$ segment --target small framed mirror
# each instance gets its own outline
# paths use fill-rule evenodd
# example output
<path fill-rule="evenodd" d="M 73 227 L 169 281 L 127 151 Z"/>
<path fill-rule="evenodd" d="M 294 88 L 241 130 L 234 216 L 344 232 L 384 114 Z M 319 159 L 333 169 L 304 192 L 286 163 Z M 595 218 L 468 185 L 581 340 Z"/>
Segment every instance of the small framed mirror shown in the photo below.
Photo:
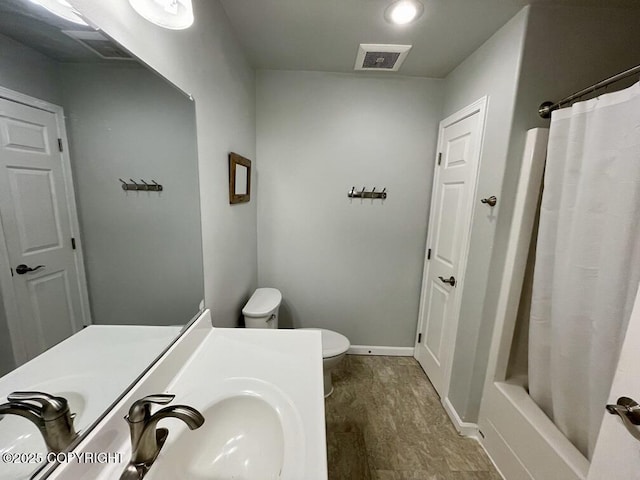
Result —
<path fill-rule="evenodd" d="M 233 152 L 229 154 L 229 198 L 230 204 L 242 203 L 250 201 L 251 171 L 251 161 Z"/>

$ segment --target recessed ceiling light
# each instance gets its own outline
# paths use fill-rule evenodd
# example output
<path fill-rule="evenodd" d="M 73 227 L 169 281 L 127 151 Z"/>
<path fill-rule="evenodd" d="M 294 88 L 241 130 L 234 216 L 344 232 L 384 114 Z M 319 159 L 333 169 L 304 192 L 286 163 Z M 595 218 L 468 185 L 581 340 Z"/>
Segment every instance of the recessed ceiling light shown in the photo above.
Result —
<path fill-rule="evenodd" d="M 418 0 L 400 0 L 390 5 L 385 11 L 385 18 L 391 23 L 400 25 L 404 25 L 410 23 L 418 18 L 423 13 L 423 6 Z"/>
<path fill-rule="evenodd" d="M 163 28 L 178 30 L 185 29 L 191 26 L 194 21 L 193 9 L 191 0 L 128 0 L 135 11 L 147 20 Z"/>

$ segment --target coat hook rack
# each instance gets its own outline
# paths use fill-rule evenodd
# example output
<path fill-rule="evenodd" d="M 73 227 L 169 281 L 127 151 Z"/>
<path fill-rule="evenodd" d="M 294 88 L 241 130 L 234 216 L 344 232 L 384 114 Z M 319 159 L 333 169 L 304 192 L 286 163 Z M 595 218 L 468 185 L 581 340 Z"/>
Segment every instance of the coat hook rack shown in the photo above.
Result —
<path fill-rule="evenodd" d="M 356 191 L 354 185 L 351 190 L 347 194 L 349 198 L 362 198 L 379 199 L 383 200 L 387 198 L 386 187 L 381 191 L 377 192 L 375 187 L 370 191 L 366 191 L 366 187 L 363 187 L 361 191 Z"/>
<path fill-rule="evenodd" d="M 163 191 L 163 185 L 159 184 L 154 180 L 150 180 L 153 184 L 148 183 L 143 180 L 140 180 L 141 184 L 131 179 L 128 180 L 132 183 L 126 183 L 123 179 L 119 178 L 119 180 L 122 184 L 122 189 L 126 191 L 153 191 L 158 192 Z"/>

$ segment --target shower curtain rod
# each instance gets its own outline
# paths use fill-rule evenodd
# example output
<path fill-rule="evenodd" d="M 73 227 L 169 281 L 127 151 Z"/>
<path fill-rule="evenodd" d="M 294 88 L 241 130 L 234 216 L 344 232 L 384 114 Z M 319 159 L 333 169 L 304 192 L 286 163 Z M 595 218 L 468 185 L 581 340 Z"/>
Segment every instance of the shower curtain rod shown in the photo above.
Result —
<path fill-rule="evenodd" d="M 579 91 L 563 99 L 556 103 L 550 102 L 545 102 L 541 104 L 538 110 L 539 115 L 543 118 L 548 118 L 551 116 L 551 112 L 558 109 L 563 105 L 592 92 L 629 77 L 637 73 L 640 73 L 640 64 L 627 70 L 610 77 L 582 90 Z"/>

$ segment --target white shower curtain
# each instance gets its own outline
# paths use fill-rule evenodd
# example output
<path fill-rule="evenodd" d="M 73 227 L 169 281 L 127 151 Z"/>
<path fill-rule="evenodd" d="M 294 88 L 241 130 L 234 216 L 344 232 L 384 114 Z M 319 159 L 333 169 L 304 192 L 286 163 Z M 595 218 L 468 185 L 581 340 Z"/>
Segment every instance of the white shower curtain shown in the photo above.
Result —
<path fill-rule="evenodd" d="M 640 278 L 640 83 L 625 90 L 609 94 L 554 112 L 551 123 L 537 246 L 530 323 L 529 352 L 529 394 L 574 445 L 589 459 L 593 451 L 623 339 Z"/>

